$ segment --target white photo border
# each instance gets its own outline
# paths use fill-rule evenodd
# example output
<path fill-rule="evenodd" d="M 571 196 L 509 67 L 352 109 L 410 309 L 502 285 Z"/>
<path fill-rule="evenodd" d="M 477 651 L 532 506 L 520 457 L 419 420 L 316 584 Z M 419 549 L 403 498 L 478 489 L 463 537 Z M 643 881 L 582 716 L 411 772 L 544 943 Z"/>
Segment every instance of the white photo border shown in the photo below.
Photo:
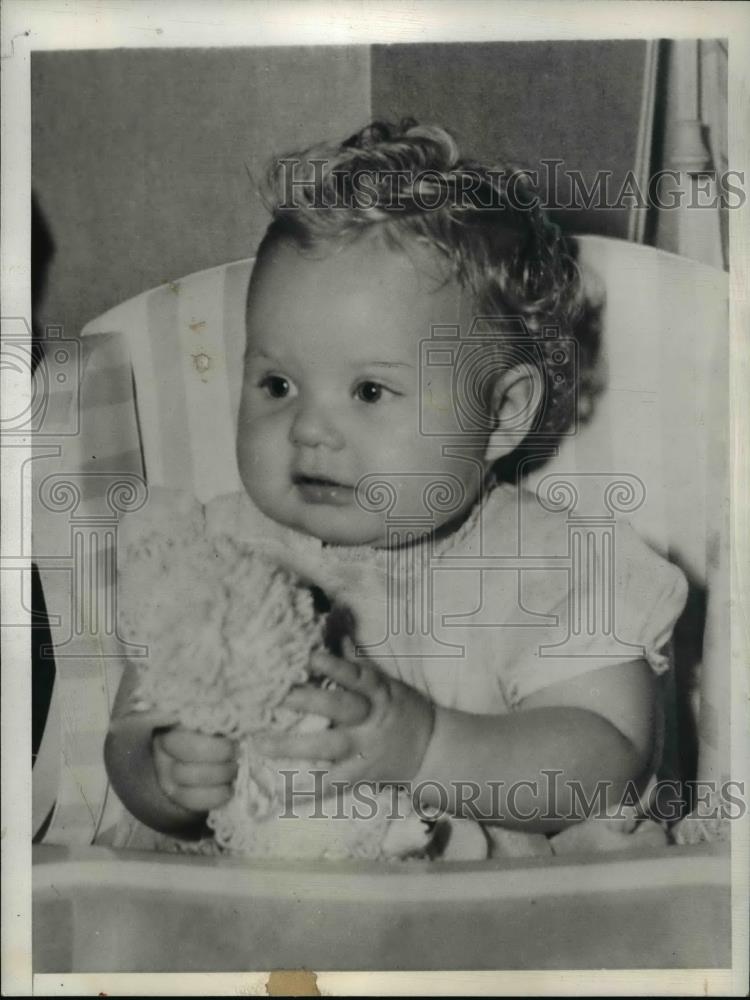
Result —
<path fill-rule="evenodd" d="M 711 37 L 729 38 L 729 166 L 750 176 L 750 3 L 537 0 L 533 2 L 490 0 L 392 2 L 223 0 L 92 0 L 4 0 L 2 12 L 2 316 L 30 318 L 30 52 L 81 49 L 360 44 L 396 42 Z M 3 871 L 2 916 L 3 994 L 8 995 L 265 995 L 267 974 L 115 974 L 31 975 L 31 895 L 30 666 L 27 629 L 3 629 L 2 727 Z M 559 971 L 532 972 L 317 973 L 318 989 L 325 995 L 732 995 L 746 994 L 748 970 L 748 824 L 736 825 L 732 841 L 732 970 Z M 749 304 L 750 204 L 730 214 L 731 293 L 732 615 L 733 696 L 732 700 L 732 776 L 748 779 L 748 623 L 750 395 Z M 22 494 L 11 474 L 19 458 L 28 457 L 30 440 L 15 438 L 14 449 L 2 448 L 3 532 L 13 530 Z M 30 391 L 21 372 L 2 371 L 4 397 L 13 412 Z"/>

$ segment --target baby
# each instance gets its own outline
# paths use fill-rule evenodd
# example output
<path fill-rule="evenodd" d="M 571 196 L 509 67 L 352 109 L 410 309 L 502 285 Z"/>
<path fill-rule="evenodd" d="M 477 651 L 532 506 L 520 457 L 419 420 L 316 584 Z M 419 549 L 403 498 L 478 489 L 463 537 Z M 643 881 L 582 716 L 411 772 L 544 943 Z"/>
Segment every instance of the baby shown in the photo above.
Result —
<path fill-rule="evenodd" d="M 616 802 L 630 783 L 643 792 L 658 765 L 662 730 L 658 675 L 668 667 L 663 652 L 687 591 L 680 572 L 653 552 L 623 523 L 607 556 L 591 549 L 572 574 L 566 515 L 519 486 L 512 465 L 534 440 L 548 443 L 571 426 L 583 397 L 591 346 L 583 333 L 584 304 L 577 267 L 556 230 L 540 212 L 522 174 L 507 176 L 459 157 L 454 140 L 439 127 L 397 126 L 374 124 L 340 145 L 318 147 L 280 162 L 270 176 L 273 219 L 259 248 L 247 298 L 247 339 L 237 437 L 238 466 L 245 493 L 224 503 L 225 531 L 266 523 L 333 603 L 347 608 L 352 627 L 337 646 L 315 655 L 309 671 L 334 683 L 303 683 L 290 690 L 285 707 L 329 719 L 325 728 L 268 733 L 257 745 L 269 759 L 322 761 L 326 776 L 316 792 L 325 802 L 336 785 L 407 783 L 425 807 L 480 819 L 489 837 L 544 839 L 582 818 L 576 807 L 606 782 L 606 802 Z M 118 695 L 105 755 L 112 784 L 129 811 L 153 829 L 187 840 L 204 835 L 206 814 L 229 800 L 236 771 L 234 743 L 130 710 L 137 677 L 128 665 Z M 606 628 L 574 628 L 573 595 L 593 603 L 604 576 L 613 583 Z M 561 368 L 561 346 L 578 335 L 578 367 Z"/>

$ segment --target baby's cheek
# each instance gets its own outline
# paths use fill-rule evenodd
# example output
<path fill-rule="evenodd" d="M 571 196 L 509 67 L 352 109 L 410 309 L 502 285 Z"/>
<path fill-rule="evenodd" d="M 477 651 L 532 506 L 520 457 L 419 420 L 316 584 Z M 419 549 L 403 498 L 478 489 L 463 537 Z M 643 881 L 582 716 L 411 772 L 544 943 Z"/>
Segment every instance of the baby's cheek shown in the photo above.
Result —
<path fill-rule="evenodd" d="M 277 415 L 271 415 L 254 412 L 253 407 L 248 407 L 240 413 L 238 429 L 238 458 L 249 465 L 267 464 L 281 461 L 284 453 L 283 448 L 287 435 L 283 422 Z"/>
<path fill-rule="evenodd" d="M 247 493 L 251 499 L 260 505 L 268 499 L 267 495 L 272 490 L 273 484 L 277 478 L 274 459 L 274 450 L 264 438 L 256 433 L 238 440 L 237 454 L 240 477 Z"/>

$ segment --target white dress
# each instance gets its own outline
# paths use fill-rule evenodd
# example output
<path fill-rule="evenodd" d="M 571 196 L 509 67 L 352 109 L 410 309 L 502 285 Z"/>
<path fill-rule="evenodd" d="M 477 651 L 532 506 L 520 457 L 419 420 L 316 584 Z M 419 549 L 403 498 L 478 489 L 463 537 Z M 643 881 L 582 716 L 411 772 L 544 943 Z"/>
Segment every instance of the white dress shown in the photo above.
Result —
<path fill-rule="evenodd" d="M 441 539 L 395 550 L 332 546 L 278 525 L 262 515 L 243 493 L 222 497 L 208 504 L 206 514 L 219 530 L 229 531 L 273 553 L 351 612 L 352 632 L 358 651 L 376 660 L 383 669 L 423 692 L 440 706 L 481 714 L 504 714 L 517 710 L 525 697 L 550 685 L 604 667 L 644 658 L 658 675 L 671 668 L 665 650 L 688 595 L 684 574 L 645 544 L 626 520 L 580 522 L 543 506 L 533 493 L 503 484 L 488 493 L 459 528 Z M 546 836 L 485 827 L 494 854 L 515 855 L 552 853 Z M 602 821 L 582 824 L 589 829 L 552 838 L 557 845 L 583 843 L 588 847 L 617 847 L 621 832 L 633 830 L 632 822 L 609 827 Z M 657 733 L 651 771 L 655 774 L 662 752 L 663 732 Z M 666 836 L 653 825 L 642 840 L 663 843 Z"/>
<path fill-rule="evenodd" d="M 216 527 L 273 554 L 351 610 L 356 645 L 391 674 L 420 689 L 439 705 L 469 712 L 500 714 L 513 711 L 526 696 L 547 686 L 608 665 L 645 658 L 657 674 L 670 669 L 663 651 L 687 598 L 687 584 L 682 572 L 651 549 L 626 521 L 611 521 L 595 530 L 585 525 L 582 531 L 562 513 L 545 510 L 532 493 L 502 484 L 491 491 L 456 531 L 444 538 L 397 550 L 331 546 L 271 522 L 240 492 L 208 503 L 206 516 Z"/>

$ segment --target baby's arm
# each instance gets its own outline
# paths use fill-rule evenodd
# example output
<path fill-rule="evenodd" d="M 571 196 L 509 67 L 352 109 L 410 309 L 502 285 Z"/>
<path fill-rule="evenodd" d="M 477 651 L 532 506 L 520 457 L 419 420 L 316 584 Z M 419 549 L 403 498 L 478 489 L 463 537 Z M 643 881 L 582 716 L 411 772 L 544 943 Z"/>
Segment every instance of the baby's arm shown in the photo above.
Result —
<path fill-rule="evenodd" d="M 421 802 L 461 813 L 457 783 L 473 783 L 479 793 L 470 800 L 476 816 L 520 830 L 553 833 L 582 817 L 570 816 L 573 799 L 568 783 L 576 782 L 589 802 L 600 780 L 609 784 L 608 802 L 616 803 L 629 782 L 648 777 L 657 718 L 656 682 L 648 665 L 640 660 L 606 667 L 557 684 L 527 697 L 515 712 L 505 715 L 474 714 L 432 705 L 420 692 L 389 676 L 371 661 L 352 662 L 321 654 L 315 670 L 338 682 L 338 690 L 326 691 L 303 686 L 291 692 L 286 703 L 299 710 L 313 710 L 334 720 L 334 727 L 319 734 L 269 734 L 263 748 L 269 756 L 330 760 L 329 780 L 394 782 L 401 781 L 439 783 L 448 797 L 442 803 L 435 787 L 426 787 Z M 340 701 L 344 690 L 363 704 L 348 724 L 341 721 Z M 550 802 L 547 792 L 558 787 L 562 791 Z M 560 771 L 555 783 L 544 772 Z"/>
<path fill-rule="evenodd" d="M 207 811 L 224 803 L 231 797 L 231 785 L 236 773 L 234 744 L 223 737 L 208 736 L 176 726 L 175 720 L 153 711 L 132 711 L 132 701 L 137 679 L 135 669 L 127 663 L 116 699 L 104 751 L 106 768 L 115 791 L 129 811 L 142 822 L 160 832 L 185 839 L 197 839 L 205 833 L 204 825 Z"/>
<path fill-rule="evenodd" d="M 455 779 L 472 779 L 482 790 L 476 806 L 483 815 L 494 805 L 487 781 L 505 782 L 497 798 L 499 819 L 505 827 L 553 833 L 576 821 L 570 814 L 576 803 L 568 783 L 576 782 L 590 802 L 598 782 L 608 783 L 607 801 L 616 804 L 629 781 L 648 779 L 659 709 L 655 676 L 645 661 L 639 660 L 605 667 L 546 688 L 527 697 L 515 712 L 502 716 L 474 715 L 437 707 L 435 728 L 417 778 L 441 781 L 450 793 Z M 507 791 L 516 783 L 517 789 L 511 804 Z M 519 817 L 538 811 L 537 818 L 526 821 Z M 561 772 L 554 780 L 544 775 L 545 771 Z M 454 796 L 448 804 L 453 811 L 458 806 Z M 550 790 L 559 792 L 550 799 Z"/>

